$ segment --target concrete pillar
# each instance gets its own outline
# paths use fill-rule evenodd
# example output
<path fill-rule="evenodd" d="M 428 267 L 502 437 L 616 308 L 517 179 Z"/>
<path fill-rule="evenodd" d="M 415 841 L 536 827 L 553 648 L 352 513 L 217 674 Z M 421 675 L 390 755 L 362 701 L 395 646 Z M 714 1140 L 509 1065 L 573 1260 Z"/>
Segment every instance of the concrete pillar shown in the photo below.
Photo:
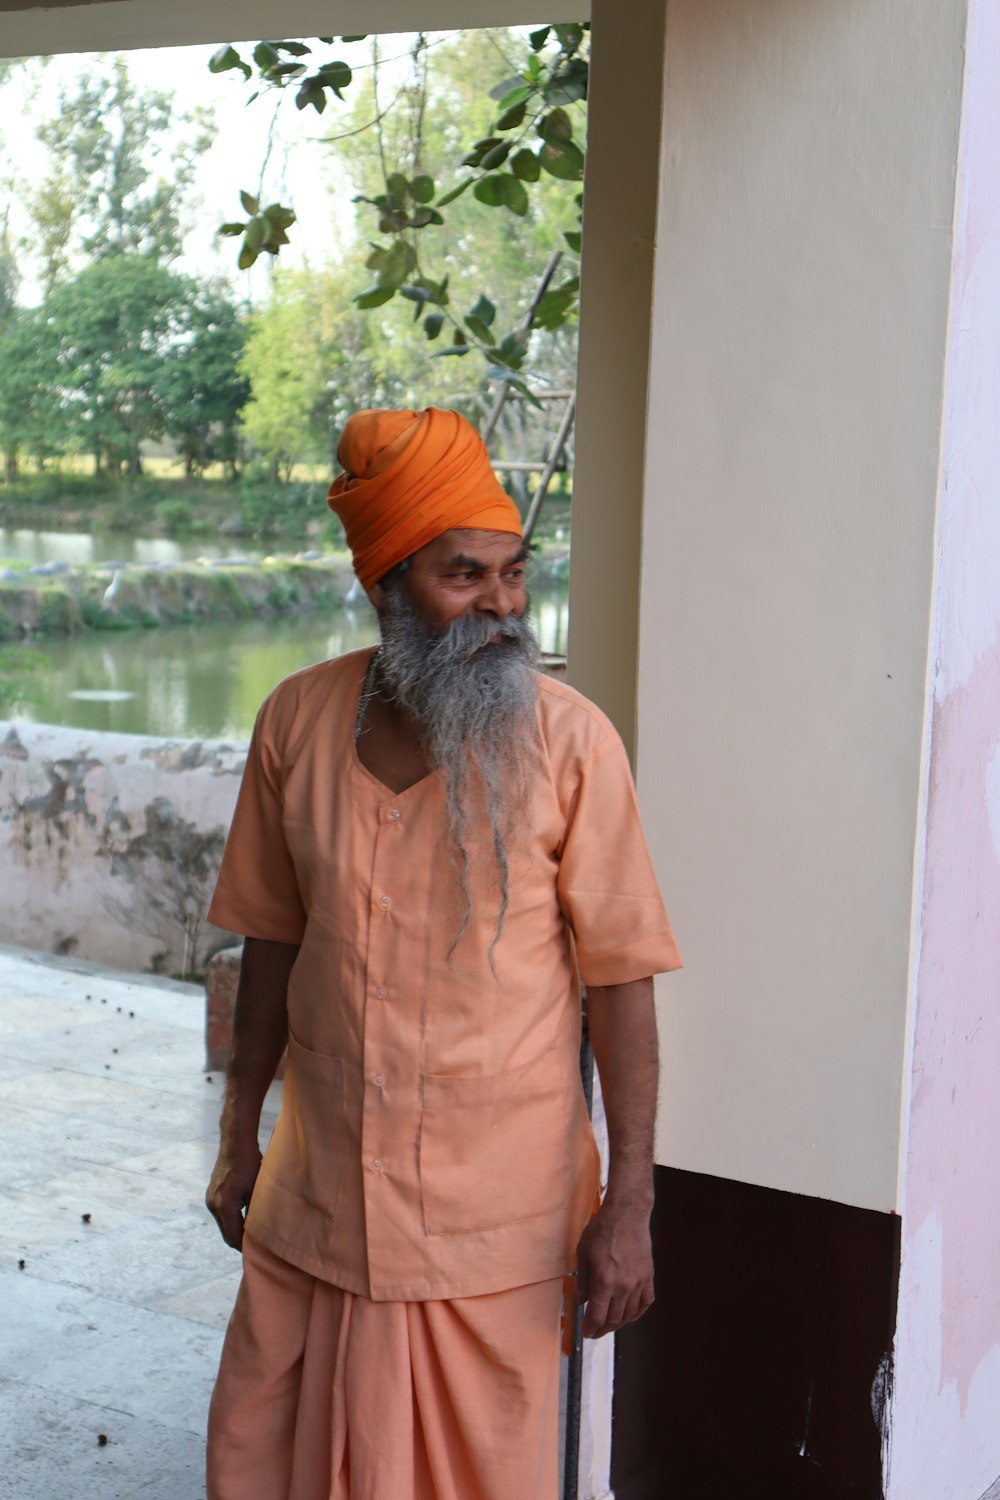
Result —
<path fill-rule="evenodd" d="M 593 15 L 596 56 L 636 25 L 643 42 L 612 106 L 595 93 L 591 125 L 595 154 L 636 110 L 662 117 L 649 367 L 613 326 L 618 293 L 638 328 L 648 281 L 608 274 L 630 193 L 594 163 L 587 187 L 581 397 L 594 403 L 581 425 L 574 541 L 570 676 L 610 708 L 635 745 L 640 801 L 688 967 L 659 994 L 664 1066 L 658 1147 L 658 1303 L 651 1320 L 619 1339 L 613 1477 L 617 1499 L 698 1485 L 710 1465 L 716 1480 L 778 1496 L 853 1493 L 904 1500 L 976 1500 L 1000 1471 L 1000 1373 L 995 1152 L 1000 1024 L 993 1021 L 1000 957 L 998 922 L 1000 582 L 996 425 L 1000 296 L 996 7 L 982 0 L 669 0 L 661 56 L 650 55 L 651 6 L 597 2 Z M 640 516 L 627 414 L 649 394 Z M 639 584 L 637 697 L 627 652 Z"/>

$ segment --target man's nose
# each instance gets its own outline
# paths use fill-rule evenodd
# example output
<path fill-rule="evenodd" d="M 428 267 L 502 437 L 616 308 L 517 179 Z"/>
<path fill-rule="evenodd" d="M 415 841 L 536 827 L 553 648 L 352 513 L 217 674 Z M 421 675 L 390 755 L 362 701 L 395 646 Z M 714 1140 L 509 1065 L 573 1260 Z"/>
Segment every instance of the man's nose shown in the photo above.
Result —
<path fill-rule="evenodd" d="M 491 578 L 487 577 L 482 580 L 476 598 L 476 608 L 478 612 L 491 614 L 503 620 L 512 612 L 513 606 L 509 591 L 500 575 Z"/>

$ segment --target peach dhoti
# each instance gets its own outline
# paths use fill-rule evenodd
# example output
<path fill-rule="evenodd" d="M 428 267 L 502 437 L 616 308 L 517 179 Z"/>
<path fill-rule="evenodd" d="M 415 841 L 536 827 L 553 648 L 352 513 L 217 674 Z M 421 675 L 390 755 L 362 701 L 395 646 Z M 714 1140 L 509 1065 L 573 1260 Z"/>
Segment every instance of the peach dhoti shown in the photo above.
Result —
<path fill-rule="evenodd" d="M 227 1335 L 209 1419 L 207 1500 L 556 1500 L 561 1278 L 485 1295 L 423 1302 L 374 1302 L 316 1278 L 282 1260 L 245 1235 L 243 1279 Z"/>

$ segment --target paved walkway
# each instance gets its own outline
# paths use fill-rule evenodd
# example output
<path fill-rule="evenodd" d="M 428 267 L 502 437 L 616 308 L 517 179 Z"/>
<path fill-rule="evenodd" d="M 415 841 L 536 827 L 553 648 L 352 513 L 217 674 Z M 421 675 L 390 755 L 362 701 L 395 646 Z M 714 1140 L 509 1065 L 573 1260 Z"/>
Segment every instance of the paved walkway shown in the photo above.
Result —
<path fill-rule="evenodd" d="M 193 986 L 122 974 L 0 946 L 0 1497 L 4 1500 L 196 1500 L 204 1494 L 202 1475 L 205 1415 L 223 1333 L 239 1277 L 238 1257 L 224 1246 L 201 1201 L 215 1151 L 222 1078 L 203 1073 L 203 993 Z M 278 1108 L 276 1085 L 264 1116 L 268 1133 Z"/>

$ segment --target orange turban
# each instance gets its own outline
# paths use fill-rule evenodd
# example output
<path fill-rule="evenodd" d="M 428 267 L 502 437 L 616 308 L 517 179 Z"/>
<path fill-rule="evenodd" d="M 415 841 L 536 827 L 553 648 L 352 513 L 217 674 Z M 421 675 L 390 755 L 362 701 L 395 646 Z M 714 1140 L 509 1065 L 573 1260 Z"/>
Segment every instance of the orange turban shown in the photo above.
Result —
<path fill-rule="evenodd" d="M 455 528 L 474 528 L 523 534 L 518 508 L 503 490 L 490 465 L 487 448 L 473 426 L 457 412 L 431 407 L 424 410 L 367 410 L 354 414 L 345 425 L 336 455 L 345 472 L 331 486 L 327 502 L 342 521 L 359 580 L 368 589 L 393 567 L 445 531 Z"/>

